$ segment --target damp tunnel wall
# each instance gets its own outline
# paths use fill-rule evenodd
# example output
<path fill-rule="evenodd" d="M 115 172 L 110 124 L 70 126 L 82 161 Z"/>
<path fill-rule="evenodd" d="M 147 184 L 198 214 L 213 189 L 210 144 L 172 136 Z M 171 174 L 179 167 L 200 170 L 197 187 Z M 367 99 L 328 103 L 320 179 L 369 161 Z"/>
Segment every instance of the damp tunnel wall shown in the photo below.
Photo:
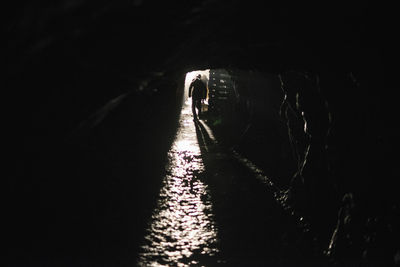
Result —
<path fill-rule="evenodd" d="M 123 214 L 132 203 L 148 203 L 150 210 L 158 182 L 129 178 L 143 176 L 149 170 L 161 172 L 165 153 L 170 145 L 181 102 L 185 74 L 190 71 L 205 69 L 227 69 L 236 85 L 226 106 L 222 124 L 212 126 L 227 148 L 234 148 L 259 164 L 282 190 L 289 190 L 292 204 L 313 219 L 313 226 L 323 234 L 322 243 L 327 247 L 337 225 L 345 225 L 336 250 L 332 249 L 335 257 L 362 257 L 364 251 L 370 249 L 371 257 L 391 257 L 396 251 L 393 238 L 399 230 L 395 227 L 399 208 L 395 173 L 398 133 L 393 77 L 390 18 L 389 10 L 366 5 L 361 8 L 355 5 L 327 7 L 302 4 L 286 5 L 272 2 L 267 8 L 258 3 L 243 4 L 239 1 L 199 1 L 194 3 L 143 1 L 66 1 L 9 4 L 5 25 L 8 49 L 4 50 L 6 73 L 4 96 L 7 166 L 8 216 L 10 257 L 18 257 L 18 251 L 34 255 L 47 238 L 58 239 L 52 235 L 63 220 L 73 223 L 81 220 L 87 224 L 73 236 L 74 228 L 62 235 L 71 241 L 87 229 L 87 241 L 99 234 L 98 229 L 91 227 L 89 220 L 109 220 L 113 205 Z M 381 238 L 371 245 L 363 239 L 364 231 L 378 231 Z M 38 240 L 36 252 L 29 252 L 32 243 L 21 244 L 18 240 Z M 42 219 L 27 227 L 23 222 L 35 216 Z M 126 225 L 136 223 L 133 215 L 126 215 Z M 92 248 L 93 255 L 110 247 Z M 138 188 L 133 195 L 126 190 L 130 187 Z M 351 223 L 345 224 L 345 216 L 354 218 Z M 385 20 L 375 20 L 379 15 L 387 15 Z M 345 239 L 349 232 L 353 243 Z"/>
<path fill-rule="evenodd" d="M 352 204 L 358 198 L 357 211 L 351 211 L 357 222 L 353 226 L 370 216 L 388 216 L 381 208 L 389 203 L 394 208 L 398 200 L 391 188 L 395 185 L 395 179 L 391 172 L 390 161 L 379 142 L 383 136 L 377 133 L 387 126 L 375 113 L 380 105 L 375 97 L 369 98 L 365 93 L 379 86 L 380 74 L 371 72 L 367 83 L 361 84 L 352 78 L 351 73 L 346 73 L 289 71 L 277 73 L 231 69 L 229 71 L 232 82 L 229 97 L 221 103 L 218 112 L 209 118 L 209 122 L 219 139 L 228 149 L 238 152 L 260 167 L 276 186 L 286 193 L 285 198 L 288 204 L 301 211 L 327 240 L 331 237 L 332 231 L 343 218 L 338 213 L 342 213 L 350 198 Z M 387 182 L 377 184 L 378 177 Z M 354 235 L 360 235 L 360 232 L 352 230 Z"/>

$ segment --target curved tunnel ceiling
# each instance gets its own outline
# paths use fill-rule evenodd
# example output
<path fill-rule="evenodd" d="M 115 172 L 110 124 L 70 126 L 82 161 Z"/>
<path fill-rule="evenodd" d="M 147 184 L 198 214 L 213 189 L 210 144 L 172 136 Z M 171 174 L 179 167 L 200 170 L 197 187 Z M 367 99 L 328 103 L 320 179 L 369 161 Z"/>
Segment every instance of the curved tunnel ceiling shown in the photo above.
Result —
<path fill-rule="evenodd" d="M 273 3 L 232 1 L 150 1 L 58 1 L 50 4 L 45 1 L 16 6 L 10 14 L 8 28 L 10 36 L 10 46 L 14 48 L 9 55 L 11 60 L 22 53 L 34 57 L 49 54 L 56 57 L 57 62 L 76 60 L 83 64 L 100 64 L 112 70 L 116 68 L 145 72 L 153 70 L 184 68 L 224 67 L 255 68 L 276 71 L 295 68 L 317 68 L 322 65 L 345 64 L 350 68 L 364 59 L 366 54 L 377 54 L 377 44 L 381 43 L 385 37 L 381 30 L 382 21 L 373 20 L 379 13 L 374 6 L 350 4 L 343 5 L 335 5 L 274 2 Z"/>
<path fill-rule="evenodd" d="M 317 4 L 253 1 L 249 2 L 208 0 L 204 1 L 96 1 L 60 0 L 53 2 L 46 1 L 17 3 L 10 3 L 5 26 L 8 41 L 6 54 L 7 72 L 6 84 L 11 89 L 6 91 L 10 99 L 18 99 L 23 91 L 28 97 L 20 103 L 26 107 L 32 105 L 33 99 L 50 109 L 62 108 L 58 103 L 63 102 L 67 108 L 73 105 L 84 112 L 69 123 L 71 127 L 111 99 L 127 92 L 139 89 L 142 84 L 161 77 L 174 83 L 187 72 L 199 69 L 221 68 L 249 70 L 277 73 L 291 70 L 338 73 L 345 75 L 352 73 L 358 80 L 369 79 L 376 76 L 376 80 L 388 80 L 382 73 L 387 66 L 385 54 L 394 47 L 391 41 L 391 17 L 387 9 L 370 5 L 345 4 Z"/>

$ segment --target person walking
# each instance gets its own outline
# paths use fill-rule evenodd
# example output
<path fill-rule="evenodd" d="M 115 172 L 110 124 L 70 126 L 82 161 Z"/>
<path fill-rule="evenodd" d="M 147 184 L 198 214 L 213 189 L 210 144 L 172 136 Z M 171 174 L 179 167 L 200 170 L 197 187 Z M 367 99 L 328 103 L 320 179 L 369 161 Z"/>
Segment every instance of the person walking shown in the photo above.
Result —
<path fill-rule="evenodd" d="M 191 83 L 189 87 L 189 99 L 191 96 L 192 100 L 192 111 L 194 119 L 196 120 L 201 117 L 201 112 L 202 102 L 207 96 L 207 89 L 206 85 L 201 79 L 201 74 L 198 74 L 194 80 Z M 196 113 L 196 112 L 196 107 L 198 111 L 198 113 Z"/>

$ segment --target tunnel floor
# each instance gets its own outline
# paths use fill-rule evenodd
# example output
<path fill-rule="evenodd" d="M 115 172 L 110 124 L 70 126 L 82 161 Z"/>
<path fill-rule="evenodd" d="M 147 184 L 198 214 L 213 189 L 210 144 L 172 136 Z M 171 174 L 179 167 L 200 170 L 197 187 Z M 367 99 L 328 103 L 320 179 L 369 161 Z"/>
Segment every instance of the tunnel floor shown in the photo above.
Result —
<path fill-rule="evenodd" d="M 323 266 L 327 264 L 322 257 L 319 248 L 310 235 L 305 234 L 294 217 L 282 209 L 267 186 L 256 178 L 253 173 L 228 151 L 221 147 L 204 120 L 194 121 L 189 101 L 183 107 L 175 140 L 169 152 L 165 175 L 156 206 L 148 223 L 146 233 L 142 243 L 138 261 L 138 266 L 221 266 L 260 266 L 268 264 L 275 266 Z"/>
<path fill-rule="evenodd" d="M 274 192 L 232 153 L 224 147 L 215 138 L 207 120 L 194 121 L 189 103 L 184 104 L 175 133 L 172 125 L 159 114 L 164 114 L 159 103 L 155 103 L 142 110 L 141 105 L 135 105 L 134 98 L 128 98 L 115 113 L 111 114 L 101 127 L 95 128 L 90 136 L 90 146 L 75 145 L 61 150 L 64 157 L 44 157 L 44 167 L 53 166 L 48 172 L 61 174 L 54 179 L 43 180 L 39 198 L 36 194 L 28 201 L 22 201 L 13 214 L 8 233 L 10 266 L 233 266 L 328 266 L 321 250 L 327 245 L 319 243 L 299 225 L 299 221 L 281 206 L 274 196 Z M 142 115 L 142 123 L 131 124 L 132 115 L 141 113 L 159 112 L 152 117 L 161 119 L 155 122 Z M 175 136 L 169 145 L 164 139 L 168 139 L 164 131 L 154 131 L 154 124 L 162 129 L 171 128 L 171 137 Z M 26 200 L 30 195 L 21 194 L 22 200 Z M 161 160 L 161 154 L 166 154 L 166 160 Z"/>
<path fill-rule="evenodd" d="M 168 162 L 166 168 L 167 174 L 164 178 L 157 205 L 154 211 L 148 228 L 139 262 L 141 266 L 156 266 L 160 264 L 171 265 L 197 264 L 205 258 L 213 258 L 218 251 L 217 233 L 209 190 L 202 180 L 202 176 L 205 170 L 197 137 L 190 106 L 187 102 L 181 112 L 179 128 L 174 142 L 168 154 Z"/>

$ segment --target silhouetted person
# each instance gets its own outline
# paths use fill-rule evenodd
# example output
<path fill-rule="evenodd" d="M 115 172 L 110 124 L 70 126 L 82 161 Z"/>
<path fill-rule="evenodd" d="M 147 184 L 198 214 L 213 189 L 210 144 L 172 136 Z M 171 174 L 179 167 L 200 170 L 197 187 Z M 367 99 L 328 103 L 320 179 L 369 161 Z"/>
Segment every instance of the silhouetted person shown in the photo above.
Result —
<path fill-rule="evenodd" d="M 189 87 L 189 97 L 192 97 L 192 110 L 194 118 L 195 119 L 197 119 L 196 108 L 198 109 L 198 115 L 200 118 L 201 114 L 201 108 L 202 100 L 206 99 L 207 94 L 207 90 L 206 85 L 201 79 L 201 74 L 198 74 L 195 80 L 192 81 Z"/>

